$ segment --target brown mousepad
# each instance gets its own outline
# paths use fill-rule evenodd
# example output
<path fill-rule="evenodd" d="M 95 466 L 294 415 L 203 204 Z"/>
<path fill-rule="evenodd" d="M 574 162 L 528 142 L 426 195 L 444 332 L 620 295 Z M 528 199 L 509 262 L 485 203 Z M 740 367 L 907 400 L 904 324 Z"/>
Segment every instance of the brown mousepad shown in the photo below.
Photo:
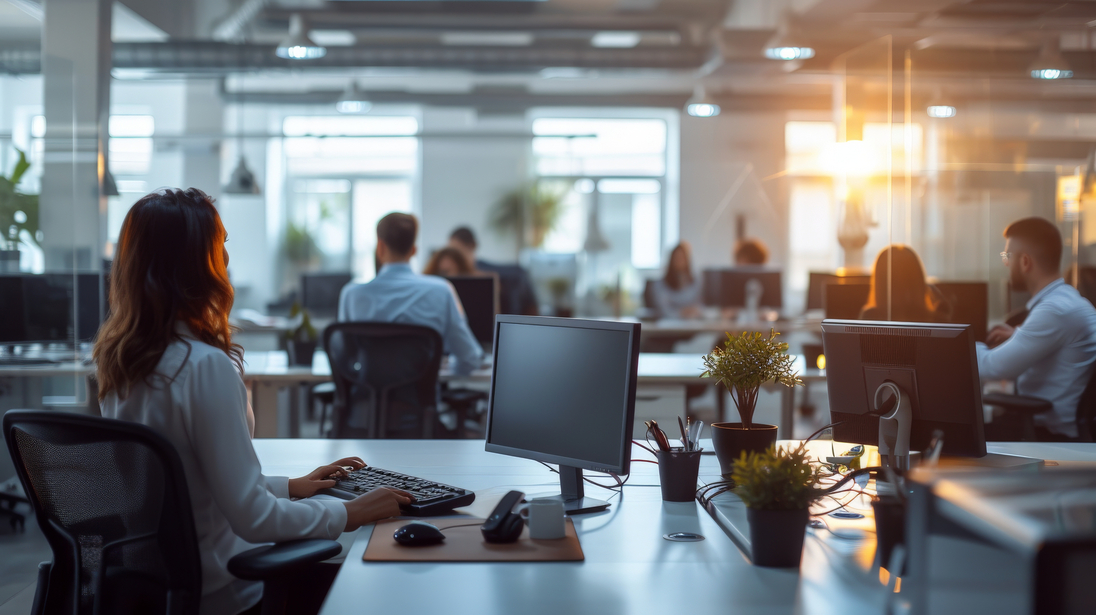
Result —
<path fill-rule="evenodd" d="M 473 562 L 532 561 L 584 561 L 584 555 L 571 518 L 565 518 L 565 538 L 553 540 L 530 540 L 528 527 L 524 528 L 518 542 L 506 544 L 485 543 L 480 530 L 481 520 L 466 517 L 458 518 L 434 519 L 429 522 L 439 528 L 447 538 L 440 544 L 421 546 L 402 546 L 395 542 L 393 534 L 398 528 L 409 523 L 411 519 L 394 519 L 378 522 L 375 526 L 363 556 L 363 561 L 436 562 Z"/>

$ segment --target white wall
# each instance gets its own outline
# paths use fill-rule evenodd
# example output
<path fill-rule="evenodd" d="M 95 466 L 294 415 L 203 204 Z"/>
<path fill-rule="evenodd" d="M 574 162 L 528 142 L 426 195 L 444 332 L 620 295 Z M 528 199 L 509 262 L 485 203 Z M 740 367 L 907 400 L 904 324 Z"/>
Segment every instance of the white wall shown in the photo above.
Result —
<path fill-rule="evenodd" d="M 525 116 L 504 116 L 478 117 L 473 108 L 424 108 L 422 130 L 426 135 L 421 140 L 421 230 L 419 248 L 423 255 L 446 244 L 450 232 L 458 226 L 467 225 L 473 229 L 480 245 L 478 255 L 487 260 L 516 263 L 518 257 L 516 238 L 499 236 L 488 227 L 488 214 L 494 203 L 505 193 L 516 188 L 527 180 L 530 139 L 518 136 L 530 132 Z M 451 137 L 437 133 L 451 133 Z"/>

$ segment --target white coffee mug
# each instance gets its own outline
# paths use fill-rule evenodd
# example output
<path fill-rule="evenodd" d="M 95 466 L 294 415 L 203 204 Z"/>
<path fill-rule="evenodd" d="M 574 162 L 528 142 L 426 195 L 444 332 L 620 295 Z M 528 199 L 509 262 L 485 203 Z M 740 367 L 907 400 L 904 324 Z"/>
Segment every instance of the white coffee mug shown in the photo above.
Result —
<path fill-rule="evenodd" d="M 543 540 L 564 538 L 566 534 L 565 529 L 564 511 L 563 502 L 557 499 L 534 499 L 528 503 L 528 522 L 530 538 Z"/>

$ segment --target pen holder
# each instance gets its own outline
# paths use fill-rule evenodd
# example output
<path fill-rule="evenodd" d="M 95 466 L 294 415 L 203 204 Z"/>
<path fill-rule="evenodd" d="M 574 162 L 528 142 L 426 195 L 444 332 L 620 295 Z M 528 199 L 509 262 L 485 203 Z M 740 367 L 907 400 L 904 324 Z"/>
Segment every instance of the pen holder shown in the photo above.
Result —
<path fill-rule="evenodd" d="M 701 450 L 687 451 L 679 448 L 668 451 L 656 451 L 663 501 L 680 502 L 694 501 L 697 488 L 698 471 L 701 458 Z"/>

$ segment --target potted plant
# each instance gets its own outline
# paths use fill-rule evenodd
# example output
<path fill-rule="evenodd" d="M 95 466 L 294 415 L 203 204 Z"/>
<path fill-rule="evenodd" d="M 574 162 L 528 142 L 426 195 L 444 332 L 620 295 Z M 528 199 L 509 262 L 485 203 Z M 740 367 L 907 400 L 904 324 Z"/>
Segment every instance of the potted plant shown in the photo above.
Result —
<path fill-rule="evenodd" d="M 290 311 L 290 319 L 300 317 L 300 322 L 298 326 L 287 333 L 287 348 L 290 365 L 311 367 L 313 359 L 318 343 L 318 334 L 311 322 L 308 311 L 295 302 Z"/>
<path fill-rule="evenodd" d="M 732 479 L 736 487 L 735 492 L 746 505 L 750 532 L 751 559 L 755 565 L 773 567 L 795 567 L 799 565 L 810 505 L 826 492 L 818 486 L 819 478 L 819 467 L 809 461 L 805 442 L 793 449 L 778 448 L 774 445 L 761 452 L 743 451 L 733 466 Z"/>
<path fill-rule="evenodd" d="M 563 193 L 538 183 L 532 183 L 507 193 L 497 202 L 490 213 L 490 224 L 497 232 L 505 234 L 514 233 L 518 239 L 519 249 L 527 246 L 534 248 L 540 247 L 546 235 L 553 229 L 562 213 Z"/>
<path fill-rule="evenodd" d="M 24 153 L 17 149 L 19 158 L 10 176 L 6 177 L 0 176 L 0 271 L 19 271 L 19 244 L 28 242 L 22 231 L 29 235 L 29 241 L 39 241 L 39 216 L 38 195 L 20 193 L 16 188 L 30 165 Z"/>
<path fill-rule="evenodd" d="M 767 338 L 759 332 L 744 332 L 736 337 L 727 332 L 727 340 L 703 358 L 705 367 L 702 378 L 714 378 L 729 391 L 741 419 L 740 423 L 719 422 L 711 425 L 713 444 L 724 477 L 729 477 L 734 461 L 745 451 L 762 452 L 776 443 L 777 427 L 773 425 L 756 424 L 752 421 L 761 385 L 776 383 L 791 387 L 804 384 L 792 367 L 793 357 L 787 354 L 788 344 L 777 341 L 778 333 L 772 330 Z"/>

